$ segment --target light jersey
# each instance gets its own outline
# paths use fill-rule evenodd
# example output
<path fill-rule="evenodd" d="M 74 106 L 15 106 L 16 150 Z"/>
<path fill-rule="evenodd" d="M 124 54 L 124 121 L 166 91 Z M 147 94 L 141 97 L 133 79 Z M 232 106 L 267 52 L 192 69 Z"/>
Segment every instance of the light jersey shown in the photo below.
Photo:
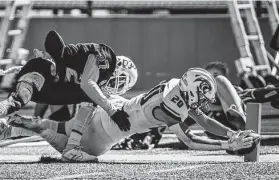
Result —
<path fill-rule="evenodd" d="M 125 132 L 120 130 L 116 123 L 115 123 L 107 113 L 107 112 L 98 106 L 93 121 L 97 118 L 101 118 L 101 121 L 104 129 L 107 135 L 109 135 L 112 140 L 117 143 L 118 142 L 123 138 L 127 138 L 132 135 L 138 133 L 142 133 L 150 131 L 150 128 L 154 127 L 165 126 L 166 126 L 164 122 L 159 121 L 153 118 L 151 119 L 147 119 L 140 104 L 140 101 L 143 95 L 144 94 L 137 96 L 129 100 L 123 98 L 119 96 L 116 96 L 117 98 L 110 99 L 114 106 L 119 106 L 120 108 L 123 104 L 124 111 L 128 113 L 129 115 L 129 119 L 131 126 L 129 131 Z"/>
<path fill-rule="evenodd" d="M 124 111 L 129 114 L 129 120 L 131 124 L 130 130 L 126 132 L 121 131 L 116 124 L 103 109 L 99 108 L 97 109 L 96 114 L 100 113 L 100 115 L 103 127 L 107 134 L 115 141 L 119 141 L 120 139 L 128 137 L 136 133 L 141 133 L 150 131 L 150 128 L 163 126 L 167 126 L 164 121 L 165 120 L 157 119 L 154 114 L 154 110 L 159 108 L 167 114 L 178 121 L 178 123 L 187 118 L 188 114 L 188 110 L 186 104 L 180 95 L 180 91 L 178 85 L 180 79 L 173 79 L 168 82 L 160 83 L 147 93 L 139 95 L 129 100 L 123 98 L 119 96 L 113 97 L 109 100 L 115 105 L 121 107 L 123 104 Z"/>
<path fill-rule="evenodd" d="M 167 84 L 166 82 L 166 87 L 164 88 L 163 97 L 163 102 L 161 105 L 162 110 L 166 112 L 167 114 L 172 115 L 175 119 L 179 119 L 184 121 L 188 116 L 188 112 L 189 110 L 186 103 L 181 96 L 181 92 L 179 87 L 179 83 L 180 79 L 171 79 Z"/>

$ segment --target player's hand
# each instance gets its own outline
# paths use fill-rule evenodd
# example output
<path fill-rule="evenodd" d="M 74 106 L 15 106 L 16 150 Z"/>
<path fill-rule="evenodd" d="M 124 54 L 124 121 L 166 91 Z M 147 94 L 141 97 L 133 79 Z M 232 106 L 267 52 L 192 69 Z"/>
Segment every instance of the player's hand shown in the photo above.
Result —
<path fill-rule="evenodd" d="M 251 102 L 255 101 L 254 93 L 255 89 L 246 89 L 240 92 L 239 93 L 240 98 L 241 98 L 244 103 Z"/>
<path fill-rule="evenodd" d="M 235 151 L 242 149 L 244 149 L 252 147 L 254 140 L 253 142 L 253 137 L 251 137 L 248 135 L 254 131 L 249 130 L 241 131 L 239 130 L 232 135 L 228 141 L 228 150 Z"/>
<path fill-rule="evenodd" d="M 128 118 L 129 116 L 123 109 L 122 107 L 122 109 L 118 109 L 111 117 L 113 121 L 117 124 L 121 131 L 125 131 L 125 132 L 130 130 L 130 126 L 131 126 L 130 122 Z"/>

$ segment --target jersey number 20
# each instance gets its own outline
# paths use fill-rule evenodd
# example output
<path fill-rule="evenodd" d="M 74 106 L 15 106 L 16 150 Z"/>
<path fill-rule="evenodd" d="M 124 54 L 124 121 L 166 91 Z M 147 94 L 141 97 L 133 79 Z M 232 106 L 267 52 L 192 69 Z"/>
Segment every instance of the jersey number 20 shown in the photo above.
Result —
<path fill-rule="evenodd" d="M 182 107 L 184 103 L 183 102 L 176 94 L 171 100 L 173 102 L 180 108 Z"/>

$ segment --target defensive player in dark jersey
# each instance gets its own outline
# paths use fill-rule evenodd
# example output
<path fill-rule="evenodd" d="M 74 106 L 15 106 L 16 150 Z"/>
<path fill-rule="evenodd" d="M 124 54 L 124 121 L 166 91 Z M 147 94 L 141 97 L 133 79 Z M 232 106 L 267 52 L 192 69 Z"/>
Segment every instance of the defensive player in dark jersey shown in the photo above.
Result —
<path fill-rule="evenodd" d="M 50 31 L 46 37 L 45 46 L 46 54 L 52 59 L 47 62 L 45 60 L 44 63 L 49 65 L 52 69 L 47 69 L 45 65 L 37 63 L 39 65 L 31 66 L 26 66 L 31 69 L 37 66 L 42 66 L 42 73 L 35 73 L 29 70 L 27 74 L 20 78 L 18 82 L 22 82 L 24 86 L 30 86 L 31 83 L 34 86 L 40 91 L 44 91 L 43 96 L 37 96 L 36 92 L 32 92 L 34 97 L 40 102 L 41 100 L 50 101 L 56 101 L 49 92 L 48 89 L 52 89 L 51 85 L 42 88 L 44 84 L 50 82 L 57 81 L 61 75 L 65 74 L 66 67 L 70 68 L 76 71 L 78 77 L 80 77 L 79 82 L 76 86 L 82 89 L 89 98 L 95 103 L 94 106 L 99 105 L 111 116 L 121 130 L 126 131 L 131 127 L 128 119 L 128 115 L 120 108 L 113 107 L 106 97 L 102 92 L 101 87 L 106 84 L 108 80 L 114 72 L 116 65 L 116 56 L 113 50 L 108 46 L 103 44 L 89 43 L 80 43 L 75 45 L 71 44 L 65 45 L 63 40 L 59 34 L 54 31 Z M 80 108 L 75 119 L 76 119 L 68 144 L 63 157 L 67 160 L 71 160 L 72 155 L 82 152 L 79 147 L 82 134 L 86 128 L 88 122 L 86 120 L 83 116 L 88 116 L 81 112 L 88 108 L 86 106 Z M 67 88 L 64 83 L 61 83 L 62 92 L 60 88 L 60 93 L 67 93 L 73 89 L 71 88 Z M 24 87 L 24 91 L 30 94 L 32 90 Z M 34 82 L 28 82 L 33 79 Z M 67 96 L 67 99 L 73 96 Z M 55 103 L 46 103 L 50 105 Z M 63 97 L 57 96 L 58 99 Z M 25 102 L 21 102 L 21 104 L 25 104 Z M 25 78 L 31 76 L 32 78 Z M 49 75 L 46 71 L 50 72 Z M 50 66 L 49 63 L 53 63 Z M 23 75 L 20 72 L 19 75 Z"/>
<path fill-rule="evenodd" d="M 64 73 L 60 73 L 60 76 L 52 76 L 53 66 L 54 63 L 48 60 L 40 58 L 34 58 L 27 62 L 26 66 L 20 67 L 16 67 L 9 69 L 6 71 L 1 71 L 1 74 L 4 75 L 12 72 L 19 71 L 15 78 L 16 83 L 14 85 L 12 92 L 8 95 L 7 99 L 0 102 L 0 117 L 4 117 L 20 109 L 26 105 L 29 101 L 33 101 L 39 103 L 51 104 L 55 105 L 66 104 L 72 104 L 79 103 L 85 101 L 92 102 L 88 96 L 80 89 L 80 85 L 76 82 L 77 78 L 77 74 L 72 70 L 68 68 Z"/>
<path fill-rule="evenodd" d="M 55 31 L 50 31 L 47 36 L 45 42 L 45 51 L 49 54 L 56 64 L 56 70 L 58 75 L 63 68 L 64 67 L 68 67 L 75 70 L 81 77 L 80 87 L 96 104 L 93 106 L 99 105 L 110 115 L 122 131 L 127 131 L 130 127 L 130 123 L 128 119 L 128 114 L 121 109 L 112 106 L 112 105 L 103 93 L 100 87 L 104 85 L 112 75 L 116 66 L 116 56 L 113 50 L 108 46 L 104 44 L 88 43 L 71 44 L 65 45 L 65 44 L 61 36 Z M 77 113 L 75 122 L 66 148 L 63 154 L 63 160 L 70 160 L 78 154 L 82 153 L 80 149 L 80 141 L 83 133 L 89 123 L 85 117 L 90 115 L 83 113 L 90 107 L 82 106 Z M 94 113 L 94 109 L 93 111 L 88 113 Z"/>

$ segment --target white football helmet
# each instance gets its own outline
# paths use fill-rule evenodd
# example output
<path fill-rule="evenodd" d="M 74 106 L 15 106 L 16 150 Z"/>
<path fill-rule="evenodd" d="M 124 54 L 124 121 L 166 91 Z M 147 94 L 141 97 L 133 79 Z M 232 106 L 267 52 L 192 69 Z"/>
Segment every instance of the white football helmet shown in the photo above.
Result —
<path fill-rule="evenodd" d="M 112 76 L 106 83 L 106 84 L 101 87 L 102 91 L 110 95 L 121 95 L 123 94 L 132 88 L 136 83 L 138 78 L 138 74 L 137 69 L 135 65 L 132 60 L 127 57 L 123 56 L 117 56 L 117 61 L 116 68 Z"/>
<path fill-rule="evenodd" d="M 217 86 L 216 82 L 214 78 L 210 73 L 205 70 L 201 68 L 190 68 L 182 77 L 179 84 L 181 92 L 182 92 L 183 99 L 187 102 L 190 109 L 196 110 L 197 108 L 201 108 L 205 110 L 208 110 L 208 103 L 213 103 L 215 100 L 215 95 L 217 91 Z"/>

